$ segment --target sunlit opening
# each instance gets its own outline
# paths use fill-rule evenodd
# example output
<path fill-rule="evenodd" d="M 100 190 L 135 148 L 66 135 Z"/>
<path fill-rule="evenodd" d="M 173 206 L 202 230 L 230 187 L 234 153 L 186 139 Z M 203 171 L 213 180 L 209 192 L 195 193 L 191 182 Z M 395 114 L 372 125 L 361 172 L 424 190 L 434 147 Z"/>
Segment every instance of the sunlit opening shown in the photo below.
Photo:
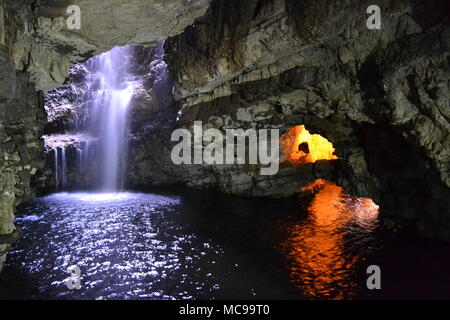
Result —
<path fill-rule="evenodd" d="M 332 160 L 339 159 L 334 155 L 335 149 L 330 141 L 318 134 L 310 134 L 304 125 L 299 125 L 292 128 L 285 134 L 281 137 L 281 141 L 284 152 L 284 159 L 294 165 L 300 165 L 308 163 L 313 163 L 319 160 Z"/>

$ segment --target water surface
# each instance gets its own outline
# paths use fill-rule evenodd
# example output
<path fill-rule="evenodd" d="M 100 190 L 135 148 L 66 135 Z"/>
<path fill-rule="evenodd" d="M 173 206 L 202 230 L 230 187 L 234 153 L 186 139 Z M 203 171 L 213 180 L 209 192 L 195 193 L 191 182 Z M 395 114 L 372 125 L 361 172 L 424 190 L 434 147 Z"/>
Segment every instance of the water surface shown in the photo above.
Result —
<path fill-rule="evenodd" d="M 450 281 L 445 270 L 450 270 L 449 245 L 408 235 L 389 236 L 382 230 L 377 206 L 371 200 L 349 197 L 335 184 L 320 182 L 310 186 L 311 197 L 274 200 L 261 200 L 230 197 L 209 192 L 108 193 L 59 193 L 25 203 L 18 210 L 16 224 L 25 232 L 8 256 L 4 272 L 0 276 L 0 298 L 81 299 L 222 299 L 226 298 L 287 299 L 312 299 L 449 298 Z M 380 265 L 383 274 L 381 291 L 369 291 L 366 286 L 366 267 L 372 264 Z M 67 268 L 72 265 L 79 266 L 82 273 L 81 290 L 69 290 L 66 286 Z"/>

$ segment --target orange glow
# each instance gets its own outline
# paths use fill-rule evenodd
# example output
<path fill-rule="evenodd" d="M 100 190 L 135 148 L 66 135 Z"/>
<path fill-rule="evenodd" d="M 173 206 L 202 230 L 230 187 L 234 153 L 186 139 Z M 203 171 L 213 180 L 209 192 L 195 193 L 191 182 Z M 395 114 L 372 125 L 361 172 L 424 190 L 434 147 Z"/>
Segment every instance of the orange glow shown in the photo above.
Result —
<path fill-rule="evenodd" d="M 330 141 L 318 134 L 310 134 L 303 124 L 292 128 L 285 134 L 281 137 L 281 141 L 284 151 L 284 156 L 286 160 L 295 165 L 300 165 L 308 163 L 313 163 L 319 160 L 332 160 L 339 159 L 334 155 L 335 149 Z"/>
<path fill-rule="evenodd" d="M 340 299 L 351 298 L 358 284 L 355 268 L 356 263 L 360 261 L 360 257 L 346 250 L 346 228 L 352 228 L 352 232 L 360 234 L 372 232 L 378 224 L 378 206 L 370 199 L 361 199 L 346 195 L 343 189 L 332 182 L 321 180 L 317 181 L 304 187 L 302 191 L 311 192 L 315 194 L 308 208 L 308 218 L 300 223 L 290 227 L 290 236 L 283 244 L 290 261 L 289 267 L 291 280 L 310 298 Z"/>

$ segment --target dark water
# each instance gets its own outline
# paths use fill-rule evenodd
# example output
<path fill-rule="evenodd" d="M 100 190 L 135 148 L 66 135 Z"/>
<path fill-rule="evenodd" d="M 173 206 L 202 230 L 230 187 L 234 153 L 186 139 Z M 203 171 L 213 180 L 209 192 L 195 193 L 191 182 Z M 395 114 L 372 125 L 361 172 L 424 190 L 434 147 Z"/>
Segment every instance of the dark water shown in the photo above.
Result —
<path fill-rule="evenodd" d="M 310 186 L 315 195 L 304 199 L 265 200 L 245 199 L 204 192 L 186 192 L 151 194 L 137 193 L 102 194 L 86 193 L 59 193 L 23 204 L 16 215 L 16 223 L 25 233 L 9 254 L 5 269 L 0 276 L 0 298 L 85 299 L 219 299 L 232 298 L 245 299 L 364 299 L 419 298 L 450 298 L 450 245 L 438 242 L 425 240 L 406 234 L 392 235 L 384 232 L 380 226 L 378 208 L 368 199 L 358 199 L 346 196 L 341 189 L 332 184 Z M 382 289 L 374 292 L 366 288 L 366 267 L 374 264 L 380 266 L 382 274 Z M 67 267 L 77 265 L 81 270 L 81 290 L 70 290 L 66 287 Z"/>

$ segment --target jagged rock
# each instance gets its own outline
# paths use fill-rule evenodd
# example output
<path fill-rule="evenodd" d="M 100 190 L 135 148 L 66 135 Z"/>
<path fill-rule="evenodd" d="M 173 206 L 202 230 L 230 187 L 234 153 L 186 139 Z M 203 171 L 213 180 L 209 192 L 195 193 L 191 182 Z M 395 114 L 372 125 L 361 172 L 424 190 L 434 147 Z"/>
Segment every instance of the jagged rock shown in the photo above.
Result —
<path fill-rule="evenodd" d="M 80 10 L 80 29 L 68 29 L 67 20 L 72 13 L 67 11 L 70 4 L 63 0 L 43 1 L 22 0 L 18 1 L 6 0 L 5 15 L 11 15 L 12 20 L 7 20 L 4 24 L 9 24 L 15 37 L 11 44 L 12 56 L 18 70 L 24 70 L 28 71 L 38 90 L 48 91 L 63 83 L 68 73 L 72 63 L 82 61 L 92 56 L 109 50 L 115 45 L 154 45 L 169 36 L 173 36 L 181 32 L 197 18 L 202 15 L 209 6 L 210 0 L 179 0 L 161 1 L 157 0 L 147 1 L 138 0 L 128 1 L 122 0 L 112 3 L 108 1 L 97 1 L 83 0 L 76 3 Z M 14 9 L 15 13 L 9 12 L 9 8 Z"/>

